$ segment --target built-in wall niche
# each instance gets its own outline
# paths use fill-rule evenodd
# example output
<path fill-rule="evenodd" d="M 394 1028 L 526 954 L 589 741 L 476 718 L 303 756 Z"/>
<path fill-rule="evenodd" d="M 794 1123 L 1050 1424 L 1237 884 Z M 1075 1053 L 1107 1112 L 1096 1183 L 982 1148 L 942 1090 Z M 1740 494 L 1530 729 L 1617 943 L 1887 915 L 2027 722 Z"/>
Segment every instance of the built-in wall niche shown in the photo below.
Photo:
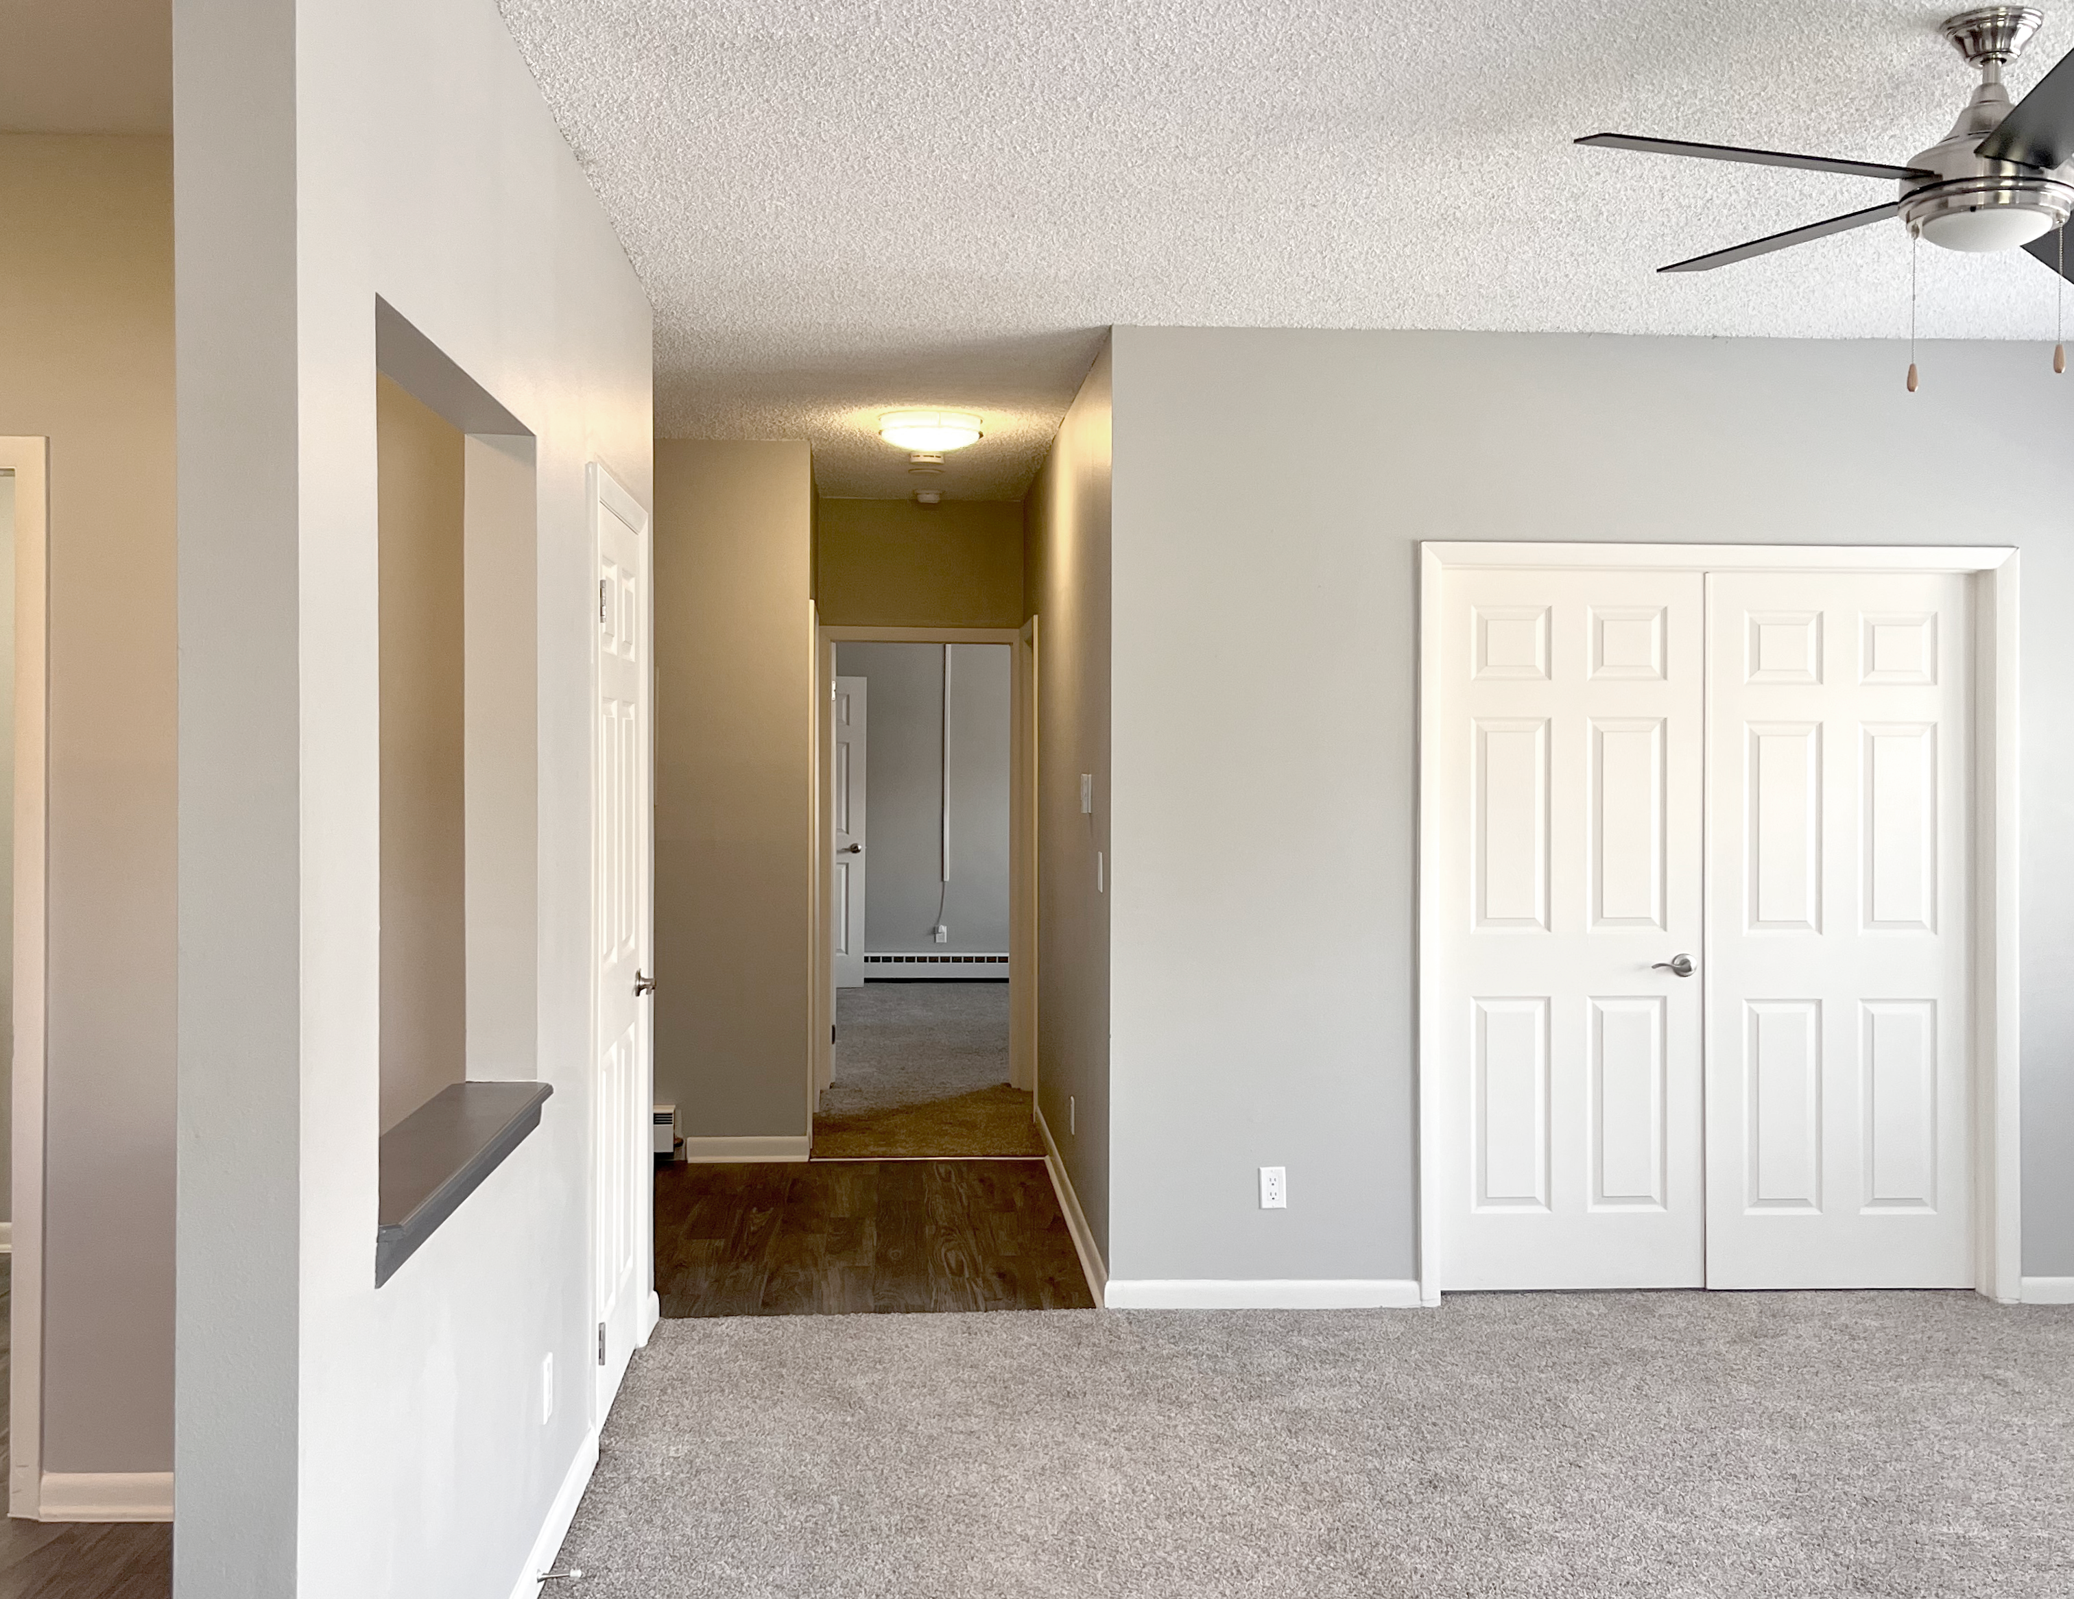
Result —
<path fill-rule="evenodd" d="M 380 1205 L 375 1281 L 385 1280 L 537 1122 L 548 1087 L 535 1082 L 536 557 L 535 439 L 513 414 L 391 306 L 376 302 L 376 397 L 380 821 L 379 1079 Z"/>

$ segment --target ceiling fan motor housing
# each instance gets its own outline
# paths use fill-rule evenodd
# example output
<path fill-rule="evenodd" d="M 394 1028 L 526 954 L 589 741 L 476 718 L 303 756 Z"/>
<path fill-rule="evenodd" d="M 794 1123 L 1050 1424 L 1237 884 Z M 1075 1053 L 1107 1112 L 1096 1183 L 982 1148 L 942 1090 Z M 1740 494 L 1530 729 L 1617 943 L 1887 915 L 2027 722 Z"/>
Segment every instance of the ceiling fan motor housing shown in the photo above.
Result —
<path fill-rule="evenodd" d="M 1946 19 L 1941 30 L 1970 64 L 1980 69 L 1983 79 L 1947 136 L 1913 158 L 1909 164 L 1938 176 L 1901 182 L 1901 219 L 1913 234 L 1942 247 L 1971 252 L 1993 252 L 2018 248 L 2065 224 L 2074 212 L 2074 186 L 2055 177 L 2052 169 L 1978 155 L 1978 147 L 2008 116 L 2013 105 L 2001 78 L 2003 65 L 2016 57 L 2044 19 L 2041 11 L 2025 5 L 1979 8 Z"/>

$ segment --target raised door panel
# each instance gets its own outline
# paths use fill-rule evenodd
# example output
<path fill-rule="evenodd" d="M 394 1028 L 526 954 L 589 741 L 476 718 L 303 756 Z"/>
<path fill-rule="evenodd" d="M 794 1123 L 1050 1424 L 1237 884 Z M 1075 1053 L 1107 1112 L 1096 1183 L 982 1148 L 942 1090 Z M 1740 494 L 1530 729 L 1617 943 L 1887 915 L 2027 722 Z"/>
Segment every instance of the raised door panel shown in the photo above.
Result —
<path fill-rule="evenodd" d="M 1635 998 L 1594 998 L 1590 1003 L 1591 1208 L 1663 1210 L 1668 1196 L 1667 1171 L 1665 999 L 1660 995 Z"/>
<path fill-rule="evenodd" d="M 1548 927 L 1549 863 L 1549 728 L 1546 718 L 1498 718 L 1478 720 L 1475 727 L 1474 821 L 1476 926 L 1483 931 L 1546 931 Z"/>

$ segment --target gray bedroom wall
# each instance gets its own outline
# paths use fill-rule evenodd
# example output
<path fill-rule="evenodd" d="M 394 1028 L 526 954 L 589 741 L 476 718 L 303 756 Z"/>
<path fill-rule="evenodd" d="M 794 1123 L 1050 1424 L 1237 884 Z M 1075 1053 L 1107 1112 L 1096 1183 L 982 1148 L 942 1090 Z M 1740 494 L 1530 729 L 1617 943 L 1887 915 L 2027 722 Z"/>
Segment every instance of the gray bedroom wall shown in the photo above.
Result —
<path fill-rule="evenodd" d="M 2061 972 L 2074 930 L 2074 633 L 2057 614 L 2074 574 L 2074 384 L 2054 376 L 2045 345 L 1926 343 L 1920 393 L 1905 392 L 1906 347 L 1895 343 L 1120 328 L 1113 334 L 1116 461 L 1113 509 L 1112 1274 L 1127 1278 L 1407 1278 L 1413 1275 L 1414 733 L 1418 541 L 1448 539 L 2017 545 L 2022 551 L 2024 1273 L 2074 1275 L 2074 989 Z M 1287 1165 L 1289 1209 L 1263 1213 L 1254 1194 L 1258 1165 Z"/>
<path fill-rule="evenodd" d="M 1110 1113 L 1110 901 L 1096 880 L 1097 857 L 1109 848 L 1111 704 L 1111 355 L 1106 343 L 1067 414 L 1025 505 L 1025 603 L 1038 620 L 1038 969 L 1039 1059 L 1037 1099 L 1100 1252 L 1109 1251 Z M 1093 812 L 1081 812 L 1080 774 L 1093 777 Z"/>
<path fill-rule="evenodd" d="M 951 874 L 947 885 L 940 877 L 941 755 L 943 748 L 943 645 L 921 643 L 847 642 L 837 645 L 837 672 L 867 678 L 866 948 L 868 952 L 1006 953 L 1009 935 L 1010 651 L 1006 645 L 952 645 L 949 730 Z M 938 946 L 931 935 L 941 901 L 948 940 Z"/>

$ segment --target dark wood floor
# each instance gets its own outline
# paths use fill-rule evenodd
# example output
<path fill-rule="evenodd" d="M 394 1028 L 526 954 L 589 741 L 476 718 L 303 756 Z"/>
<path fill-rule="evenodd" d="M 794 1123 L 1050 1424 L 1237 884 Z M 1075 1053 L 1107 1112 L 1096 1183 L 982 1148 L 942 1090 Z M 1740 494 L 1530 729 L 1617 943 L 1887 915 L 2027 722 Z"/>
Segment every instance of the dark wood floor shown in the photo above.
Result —
<path fill-rule="evenodd" d="M 656 1175 L 656 1285 L 664 1317 L 1092 1308 L 1093 1302 L 1042 1160 L 930 1160 L 926 1161 L 827 1161 L 746 1165 L 668 1164 Z"/>
<path fill-rule="evenodd" d="M 165 1599 L 171 1592 L 172 1527 L 165 1524 L 71 1524 L 43 1523 L 0 1516 L 0 1599 Z M 11 1297 L 11 1258 L 0 1255 L 0 1485 L 5 1482 Z"/>

